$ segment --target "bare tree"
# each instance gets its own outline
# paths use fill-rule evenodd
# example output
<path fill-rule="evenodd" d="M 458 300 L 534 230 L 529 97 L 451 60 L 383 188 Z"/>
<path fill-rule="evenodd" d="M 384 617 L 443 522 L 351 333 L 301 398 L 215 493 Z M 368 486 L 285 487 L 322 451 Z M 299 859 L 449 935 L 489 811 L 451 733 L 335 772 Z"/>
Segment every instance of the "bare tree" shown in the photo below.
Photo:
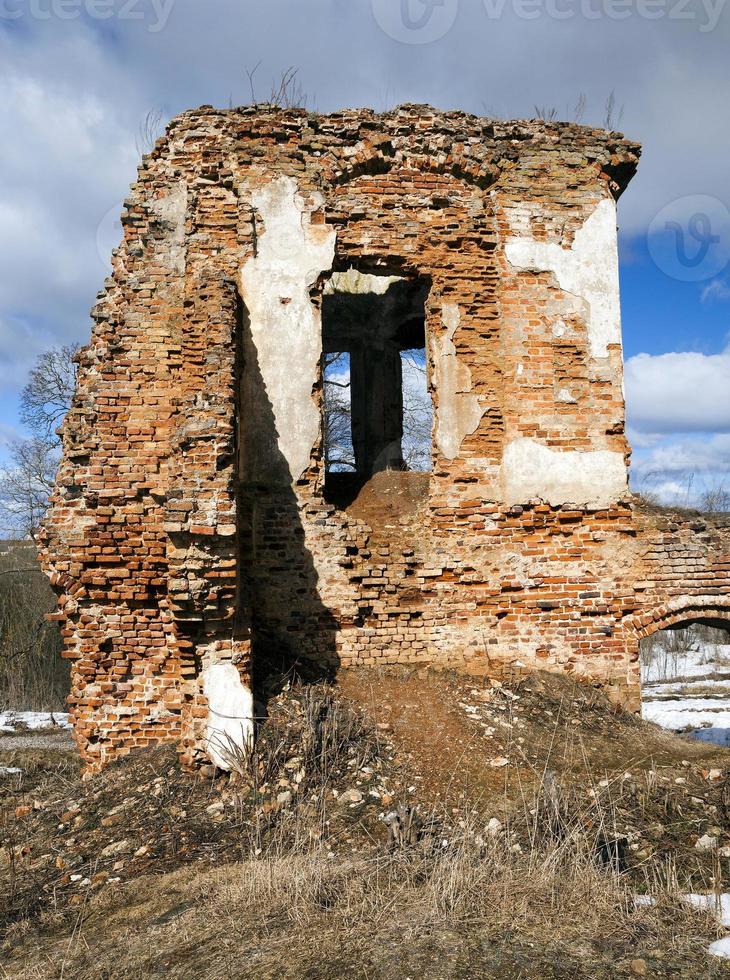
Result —
<path fill-rule="evenodd" d="M 59 449 L 57 440 L 35 436 L 29 439 L 13 441 L 10 446 L 10 463 L 0 468 L 0 533 L 4 536 L 25 538 L 30 537 L 37 531 L 48 504 L 49 496 L 52 491 L 59 458 Z"/>
<path fill-rule="evenodd" d="M 135 142 L 138 155 L 142 156 L 150 152 L 154 147 L 158 139 L 162 134 L 164 129 L 163 122 L 163 111 L 160 109 L 151 109 L 147 113 L 139 126 L 137 136 Z"/>
<path fill-rule="evenodd" d="M 403 391 L 403 441 L 402 446 L 404 463 L 409 470 L 424 471 L 431 469 L 431 452 L 433 408 L 427 386 L 425 358 L 419 357 L 416 351 L 407 350 L 402 353 L 403 367 L 416 383 L 404 384 Z"/>
<path fill-rule="evenodd" d="M 572 116 L 574 123 L 581 123 L 585 113 L 587 105 L 587 98 L 584 92 L 580 92 L 573 109 Z"/>
<path fill-rule="evenodd" d="M 558 117 L 558 111 L 557 107 L 544 104 L 540 105 L 534 105 L 535 118 L 548 122 L 556 121 Z"/>
<path fill-rule="evenodd" d="M 52 438 L 56 429 L 70 408 L 76 383 L 77 369 L 75 358 L 79 349 L 79 345 L 64 345 L 47 350 L 38 357 L 21 395 L 21 420 L 35 435 L 45 438 Z"/>
<path fill-rule="evenodd" d="M 69 664 L 60 658 L 61 638 L 57 623 L 46 622 L 45 614 L 54 610 L 56 601 L 48 581 L 37 562 L 34 545 L 31 541 L 0 543 L 0 709 L 35 710 L 61 709 L 69 687 Z"/>
<path fill-rule="evenodd" d="M 611 90 L 607 99 L 605 107 L 605 113 L 603 123 L 603 128 L 610 131 L 614 130 L 620 126 L 624 112 L 624 106 L 617 107 L 615 91 Z"/>
<path fill-rule="evenodd" d="M 724 481 L 708 487 L 700 494 L 699 505 L 700 510 L 710 513 L 718 513 L 730 511 L 730 491 Z"/>
<path fill-rule="evenodd" d="M 267 108 L 307 108 L 308 97 L 304 90 L 298 77 L 299 69 L 291 66 L 284 70 L 278 79 L 272 79 L 269 97 L 263 102 L 259 102 L 256 96 L 255 85 L 255 75 L 261 64 L 260 60 L 252 69 L 246 69 L 246 75 L 249 83 L 250 99 L 250 105 L 255 106 L 262 105 Z"/>
<path fill-rule="evenodd" d="M 356 468 L 351 433 L 352 428 L 349 365 L 346 353 L 336 352 L 323 355 L 324 433 L 325 469 L 339 471 L 351 471 Z M 408 470 L 427 471 L 431 465 L 432 404 L 427 390 L 425 360 L 419 357 L 417 351 L 406 350 L 402 354 L 404 373 L 403 396 L 403 426 L 402 453 L 405 466 Z"/>
<path fill-rule="evenodd" d="M 21 419 L 32 434 L 30 438 L 16 440 L 10 445 L 9 462 L 0 468 L 0 536 L 30 537 L 37 530 L 46 508 L 53 486 L 60 453 L 56 429 L 70 408 L 76 383 L 76 345 L 65 345 L 48 350 L 38 357 L 21 396 Z"/>
<path fill-rule="evenodd" d="M 304 92 L 298 76 L 299 68 L 289 67 L 282 74 L 277 82 L 272 83 L 268 105 L 283 108 L 306 108 L 307 96 Z"/>
<path fill-rule="evenodd" d="M 346 353 L 341 352 L 323 354 L 324 443 L 325 465 L 327 470 L 349 471 L 355 469 L 355 462 L 351 434 L 351 411 L 349 366 Z"/>

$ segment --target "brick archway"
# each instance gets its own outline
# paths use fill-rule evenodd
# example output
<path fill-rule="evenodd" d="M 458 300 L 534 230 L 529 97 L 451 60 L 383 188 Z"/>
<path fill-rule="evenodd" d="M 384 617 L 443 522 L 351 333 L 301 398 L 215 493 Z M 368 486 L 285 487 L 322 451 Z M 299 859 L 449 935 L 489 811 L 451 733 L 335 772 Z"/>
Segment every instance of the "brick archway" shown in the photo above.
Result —
<path fill-rule="evenodd" d="M 636 614 L 625 621 L 624 625 L 630 635 L 637 641 L 645 638 L 660 630 L 671 628 L 686 623 L 700 622 L 715 625 L 726 625 L 730 631 L 730 596 L 715 596 L 684 596 L 671 600 L 648 611 Z"/>

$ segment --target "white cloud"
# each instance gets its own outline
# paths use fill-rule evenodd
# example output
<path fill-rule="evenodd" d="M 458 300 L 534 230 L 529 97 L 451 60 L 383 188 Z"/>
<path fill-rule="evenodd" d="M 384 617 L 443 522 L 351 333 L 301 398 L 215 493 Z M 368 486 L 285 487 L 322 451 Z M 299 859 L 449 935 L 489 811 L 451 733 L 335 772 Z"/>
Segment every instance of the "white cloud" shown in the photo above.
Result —
<path fill-rule="evenodd" d="M 655 433 L 645 433 L 627 426 L 627 436 L 631 445 L 634 450 L 641 449 L 647 449 L 657 444 L 662 438 L 661 434 Z"/>
<path fill-rule="evenodd" d="M 0 384 L 4 392 L 19 391 L 35 355 L 57 343 L 88 340 L 90 325 L 88 313 L 106 272 L 102 256 L 98 256 L 95 229 L 111 205 L 121 200 L 137 169 L 133 133 L 122 108 L 114 57 L 105 58 L 97 37 L 80 25 L 74 32 L 61 32 L 56 40 L 41 36 L 33 43 L 17 37 L 12 45 L 0 22 L 0 100 L 4 137 L 0 151 L 0 344 Z"/>
<path fill-rule="evenodd" d="M 670 435 L 663 437 L 649 449 L 635 448 L 631 466 L 631 485 L 635 491 L 652 494 L 661 503 L 688 506 L 696 505 L 704 493 L 717 488 L 730 489 L 730 434 L 725 433 L 709 436 L 698 435 L 679 438 Z"/>
<path fill-rule="evenodd" d="M 701 300 L 703 303 L 715 301 L 725 301 L 730 300 L 730 284 L 719 278 L 712 280 L 709 284 L 704 287 L 701 293 Z"/>
<path fill-rule="evenodd" d="M 643 353 L 628 359 L 625 365 L 625 384 L 628 421 L 633 430 L 649 433 L 730 431 L 730 346 L 721 353 L 712 355 L 692 352 L 681 352 L 652 355 Z"/>
<path fill-rule="evenodd" d="M 649 450 L 637 452 L 636 457 L 632 465 L 632 471 L 641 475 L 652 473 L 673 474 L 730 472 L 730 434 L 723 433 L 709 437 L 701 437 L 678 439 L 674 437 L 667 437 Z"/>
<path fill-rule="evenodd" d="M 95 245 L 99 223 L 106 246 L 118 227 L 106 216 L 121 203 L 136 172 L 136 129 L 147 111 L 161 106 L 168 115 L 202 103 L 237 104 L 250 99 L 245 70 L 262 61 L 256 76 L 257 95 L 266 97 L 272 78 L 288 65 L 296 65 L 311 106 L 325 112 L 347 105 L 387 106 L 411 100 L 480 113 L 496 110 L 506 117 L 532 117 L 536 101 L 557 108 L 559 116 L 569 117 L 581 88 L 588 98 L 585 123 L 602 124 L 607 94 L 615 87 L 618 104 L 627 104 L 621 128 L 645 144 L 641 167 L 618 210 L 624 239 L 631 247 L 663 205 L 690 194 L 708 194 L 726 200 L 730 128 L 716 125 L 725 113 L 730 16 L 726 10 L 714 31 L 702 33 L 704 7 L 695 1 L 684 12 L 698 17 L 683 21 L 576 17 L 566 22 L 540 14 L 535 21 L 517 18 L 509 2 L 504 16 L 489 20 L 480 2 L 460 3 L 455 25 L 443 39 L 431 45 L 401 45 L 378 29 L 369 0 L 216 0 L 214 12 L 199 0 L 176 0 L 167 25 L 153 34 L 150 20 L 0 20 L 0 264 L 0 386 L 17 392 L 35 352 L 54 343 L 88 339 L 88 311 L 107 271 Z M 728 429 L 727 355 L 666 354 L 663 359 L 639 355 L 627 364 L 628 419 L 643 438 L 654 432 Z M 706 300 L 727 298 L 711 283 Z"/>
<path fill-rule="evenodd" d="M 730 346 L 725 351 L 714 355 L 686 352 L 657 355 L 641 354 L 627 360 L 625 375 L 629 438 L 634 450 L 631 466 L 631 484 L 634 490 L 651 494 L 664 504 L 696 505 L 704 492 L 730 484 Z"/>

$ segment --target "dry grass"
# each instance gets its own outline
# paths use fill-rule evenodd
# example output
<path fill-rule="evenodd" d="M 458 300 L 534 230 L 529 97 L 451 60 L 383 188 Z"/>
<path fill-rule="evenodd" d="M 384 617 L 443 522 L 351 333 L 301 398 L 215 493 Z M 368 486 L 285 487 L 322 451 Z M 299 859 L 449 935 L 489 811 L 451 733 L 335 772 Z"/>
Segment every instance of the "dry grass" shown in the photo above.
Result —
<path fill-rule="evenodd" d="M 471 812 L 460 815 L 445 829 L 443 813 L 436 815 L 442 829 L 411 847 L 361 856 L 341 850 L 337 841 L 320 837 L 328 816 L 322 806 L 294 808 L 262 848 L 253 841 L 240 862 L 211 870 L 188 870 L 111 889 L 91 898 L 69 919 L 42 918 L 34 927 L 19 922 L 7 938 L 24 952 L 4 975 L 22 980 L 49 978 L 126 978 L 159 975 L 204 978 L 284 976 L 337 977 L 346 975 L 377 977 L 403 976 L 404 963 L 415 957 L 423 976 L 442 976 L 430 958 L 443 956 L 444 942 L 466 965 L 460 976 L 553 976 L 549 973 L 509 973 L 513 946 L 544 949 L 571 971 L 554 976 L 626 977 L 626 959 L 656 948 L 695 971 L 705 960 L 704 949 L 718 931 L 711 916 L 690 909 L 678 899 L 682 888 L 670 863 L 654 871 L 650 886 L 656 904 L 636 907 L 636 883 L 596 859 L 595 824 L 587 830 L 587 814 L 563 805 L 560 823 L 533 833 L 529 842 L 519 847 L 517 827 L 489 836 Z M 546 793 L 541 789 L 525 812 L 521 830 L 534 826 Z M 475 935 L 490 939 L 495 972 L 489 972 L 490 957 L 472 950 Z M 600 826 L 609 827 L 613 818 L 596 803 Z M 590 972 L 581 973 L 581 951 L 589 950 Z"/>
<path fill-rule="evenodd" d="M 681 902 L 685 891 L 709 891 L 722 880 L 719 866 L 683 871 L 670 850 L 631 860 L 629 873 L 621 873 L 621 826 L 662 822 L 683 846 L 693 841 L 681 787 L 649 770 L 632 782 L 585 768 L 580 778 L 547 770 L 527 776 L 516 805 L 514 795 L 454 803 L 454 796 L 422 815 L 416 841 L 389 848 L 382 823 L 336 801 L 359 767 L 395 766 L 397 751 L 333 688 L 293 688 L 261 731 L 253 753 L 239 759 L 237 777 L 208 784 L 208 792 L 238 792 L 240 811 L 231 823 L 235 846 L 216 853 L 209 847 L 187 852 L 188 865 L 171 860 L 124 880 L 65 892 L 65 899 L 11 926 L 0 954 L 5 976 L 18 980 L 117 980 L 157 976 L 218 980 L 231 977 L 362 978 L 453 977 L 511 980 L 605 980 L 633 976 L 631 960 L 646 959 L 650 977 L 722 977 L 724 965 L 707 957 L 706 947 L 718 934 L 714 918 Z M 87 833 L 74 829 L 87 862 L 83 873 L 93 878 L 95 855 L 107 840 L 90 824 Z M 142 778 L 135 768 L 126 782 L 103 775 L 118 799 L 135 791 Z M 283 777 L 291 787 L 295 774 L 303 773 L 290 805 L 273 807 Z M 224 827 L 218 822 L 194 835 L 207 843 Z M 486 814 L 510 811 L 502 826 L 486 825 Z M 179 789 L 170 792 L 191 817 L 195 804 L 191 795 L 181 802 Z M 590 722 L 590 711 L 576 702 L 566 718 L 581 710 Z M 652 904 L 638 905 L 636 895 L 649 894 Z M 135 834 L 128 821 L 116 834 Z M 171 805 L 165 826 L 178 820 Z M 60 844 L 53 820 L 52 840 Z"/>

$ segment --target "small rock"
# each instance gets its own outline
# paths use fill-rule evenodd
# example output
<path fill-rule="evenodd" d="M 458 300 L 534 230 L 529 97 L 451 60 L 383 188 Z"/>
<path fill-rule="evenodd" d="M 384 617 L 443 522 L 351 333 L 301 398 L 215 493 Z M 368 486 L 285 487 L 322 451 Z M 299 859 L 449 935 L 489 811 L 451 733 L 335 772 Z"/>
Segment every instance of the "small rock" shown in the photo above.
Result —
<path fill-rule="evenodd" d="M 220 800 L 218 800 L 206 807 L 206 813 L 211 817 L 220 816 L 224 811 L 224 803 Z"/>
<path fill-rule="evenodd" d="M 277 794 L 277 803 L 281 806 L 287 806 L 291 803 L 292 799 L 292 794 L 290 790 L 286 790 Z"/>
<path fill-rule="evenodd" d="M 486 828 L 487 832 L 491 837 L 495 837 L 499 834 L 502 829 L 502 823 L 498 818 L 494 817 L 489 820 Z"/>
<path fill-rule="evenodd" d="M 508 759 L 504 757 L 497 757 L 489 761 L 489 766 L 496 768 L 500 768 L 506 766 L 510 764 Z"/>
<path fill-rule="evenodd" d="M 350 788 L 341 794 L 338 801 L 343 804 L 360 804 L 363 800 L 363 795 L 357 788 Z"/>
<path fill-rule="evenodd" d="M 630 965 L 630 971 L 636 976 L 646 976 L 648 971 L 646 960 L 639 958 L 631 960 Z"/>
<path fill-rule="evenodd" d="M 103 858 L 114 857 L 130 850 L 129 840 L 125 839 L 111 843 L 101 850 L 100 855 Z"/>
<path fill-rule="evenodd" d="M 696 841 L 695 848 L 700 851 L 706 851 L 711 850 L 717 846 L 717 838 L 709 835 L 705 834 Z"/>

